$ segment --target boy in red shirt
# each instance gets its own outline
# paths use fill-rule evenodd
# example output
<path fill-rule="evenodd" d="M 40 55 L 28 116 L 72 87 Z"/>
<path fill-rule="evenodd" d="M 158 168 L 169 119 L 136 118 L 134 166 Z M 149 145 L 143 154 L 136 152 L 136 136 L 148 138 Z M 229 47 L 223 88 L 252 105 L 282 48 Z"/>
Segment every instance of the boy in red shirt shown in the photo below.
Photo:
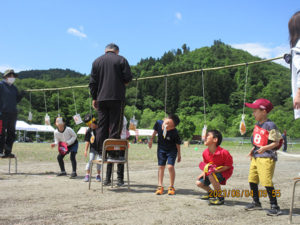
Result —
<path fill-rule="evenodd" d="M 196 183 L 197 186 L 207 191 L 207 195 L 202 196 L 201 199 L 205 200 L 209 200 L 210 204 L 215 205 L 220 205 L 224 204 L 224 197 L 222 193 L 220 184 L 225 185 L 228 178 L 230 178 L 233 172 L 233 162 L 232 157 L 228 151 L 220 147 L 222 140 L 222 134 L 217 130 L 208 130 L 204 144 L 209 147 L 203 151 L 203 155 L 202 153 L 203 158 L 203 162 L 201 162 L 199 166 L 203 171 L 198 177 Z M 209 184 L 213 185 L 214 191 L 210 188 Z M 209 199 L 214 196 L 218 197 L 215 199 Z"/>

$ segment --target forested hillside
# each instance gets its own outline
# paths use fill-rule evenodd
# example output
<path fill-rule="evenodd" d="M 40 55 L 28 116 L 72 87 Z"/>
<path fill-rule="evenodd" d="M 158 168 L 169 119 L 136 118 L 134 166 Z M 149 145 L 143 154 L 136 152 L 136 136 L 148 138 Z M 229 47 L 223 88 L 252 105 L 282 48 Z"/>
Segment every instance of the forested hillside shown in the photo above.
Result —
<path fill-rule="evenodd" d="M 243 108 L 243 102 L 245 79 L 245 67 L 236 68 L 205 72 L 204 77 L 206 112 L 207 123 L 209 128 L 215 128 L 221 130 L 225 136 L 239 136 L 239 125 Z M 136 65 L 131 67 L 135 78 L 145 77 L 190 70 L 220 66 L 260 60 L 245 51 L 234 49 L 220 41 L 215 41 L 211 47 L 205 47 L 191 51 L 185 44 L 179 49 L 169 51 L 159 58 L 150 58 L 143 59 Z M 258 98 L 267 98 L 274 104 L 275 108 L 270 114 L 270 118 L 275 121 L 281 131 L 286 129 L 290 137 L 300 137 L 300 120 L 294 121 L 293 117 L 290 82 L 290 73 L 288 69 L 276 63 L 265 63 L 249 66 L 249 70 L 246 100 L 251 102 Z M 201 72 L 178 76 L 168 77 L 167 82 L 167 113 L 177 113 L 181 119 L 181 123 L 178 128 L 184 139 L 190 139 L 193 134 L 200 134 L 204 124 L 202 83 Z M 132 81 L 128 87 L 125 114 L 128 120 L 134 115 L 139 121 L 138 128 L 152 128 L 156 120 L 164 118 L 165 78 L 138 81 L 138 91 L 136 100 L 136 80 Z M 75 126 L 72 117 L 75 113 L 75 106 L 73 96 L 73 91 L 76 101 L 77 112 L 82 116 L 90 110 L 89 88 L 80 89 L 45 92 L 46 106 L 45 109 L 44 92 L 35 92 L 31 94 L 31 110 L 33 114 L 33 123 L 43 123 L 46 110 L 52 119 L 59 113 L 66 117 L 70 125 L 78 130 L 79 126 Z M 36 88 L 61 87 L 79 85 L 88 85 L 89 77 L 70 70 L 51 69 L 49 70 L 42 70 L 24 71 L 19 73 L 19 78 L 16 84 L 20 90 Z M 20 119 L 27 120 L 30 104 L 28 92 L 20 104 Z M 252 128 L 255 122 L 250 109 L 246 109 L 246 121 L 247 131 L 246 136 L 250 136 Z"/>

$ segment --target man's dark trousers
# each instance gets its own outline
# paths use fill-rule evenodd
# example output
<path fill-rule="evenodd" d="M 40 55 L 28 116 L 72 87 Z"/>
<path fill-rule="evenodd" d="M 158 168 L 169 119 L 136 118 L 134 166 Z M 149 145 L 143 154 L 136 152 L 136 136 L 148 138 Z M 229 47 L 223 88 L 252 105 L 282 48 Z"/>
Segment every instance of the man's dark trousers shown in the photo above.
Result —
<path fill-rule="evenodd" d="M 0 118 L 0 153 L 3 153 L 3 148 L 5 151 L 5 155 L 10 154 L 12 151 L 12 147 L 15 140 L 15 130 L 17 118 L 17 113 L 1 113 Z"/>
<path fill-rule="evenodd" d="M 98 122 L 97 135 L 96 135 L 98 150 L 101 155 L 102 153 L 103 143 L 106 139 L 110 138 L 115 139 L 120 139 L 120 135 L 122 130 L 123 123 L 124 109 L 124 101 L 114 100 L 107 101 L 98 101 Z M 118 164 L 118 168 L 117 172 L 118 176 L 118 180 L 123 180 L 124 168 L 124 164 Z M 109 163 L 107 166 L 106 180 L 110 180 L 112 169 L 112 164 Z"/>

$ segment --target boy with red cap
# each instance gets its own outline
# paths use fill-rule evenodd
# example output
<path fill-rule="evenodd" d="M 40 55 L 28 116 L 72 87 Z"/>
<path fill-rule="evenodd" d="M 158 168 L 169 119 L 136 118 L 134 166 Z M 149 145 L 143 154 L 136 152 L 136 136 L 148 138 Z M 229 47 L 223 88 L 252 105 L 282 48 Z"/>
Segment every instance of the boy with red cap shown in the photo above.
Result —
<path fill-rule="evenodd" d="M 273 184 L 272 180 L 275 168 L 275 163 L 277 160 L 277 155 L 276 150 L 280 149 L 280 142 L 282 143 L 281 135 L 276 126 L 272 121 L 268 119 L 268 113 L 273 109 L 273 105 L 269 100 L 265 99 L 258 99 L 252 103 L 245 103 L 246 106 L 253 109 L 253 116 L 257 122 L 254 128 L 253 133 L 251 140 L 253 147 L 249 155 L 251 157 L 251 161 L 248 180 L 250 185 L 251 190 L 253 193 L 253 202 L 247 206 L 246 206 L 245 210 L 258 210 L 262 209 L 261 204 L 259 200 L 258 183 L 265 186 L 270 200 L 271 208 L 266 214 L 272 216 L 277 216 L 281 214 L 280 208 L 277 203 L 276 194 Z"/>

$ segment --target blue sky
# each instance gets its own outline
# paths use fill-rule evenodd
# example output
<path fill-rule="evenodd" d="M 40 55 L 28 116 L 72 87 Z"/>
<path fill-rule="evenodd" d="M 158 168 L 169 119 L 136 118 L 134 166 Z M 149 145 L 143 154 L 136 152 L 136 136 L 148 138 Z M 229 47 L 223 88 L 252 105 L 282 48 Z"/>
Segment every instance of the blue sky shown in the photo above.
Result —
<path fill-rule="evenodd" d="M 209 1 L 197 0 L 188 0 L 182 1 L 172 0 L 132 1 L 72 0 L 0 0 L 0 72 L 10 67 L 17 71 L 33 69 L 68 68 L 82 73 L 89 74 L 93 60 L 103 54 L 105 45 L 111 42 L 118 44 L 120 48 L 120 54 L 126 57 L 131 65 L 136 65 L 141 58 L 162 56 L 165 51 L 180 48 L 185 42 L 191 50 L 205 46 L 211 46 L 214 40 L 220 39 L 224 42 L 238 48 L 244 49 L 255 55 L 265 58 L 275 57 L 289 51 L 287 23 L 292 14 L 300 9 L 299 0 L 246 0 L 242 1 L 234 0 L 213 0 Z"/>

